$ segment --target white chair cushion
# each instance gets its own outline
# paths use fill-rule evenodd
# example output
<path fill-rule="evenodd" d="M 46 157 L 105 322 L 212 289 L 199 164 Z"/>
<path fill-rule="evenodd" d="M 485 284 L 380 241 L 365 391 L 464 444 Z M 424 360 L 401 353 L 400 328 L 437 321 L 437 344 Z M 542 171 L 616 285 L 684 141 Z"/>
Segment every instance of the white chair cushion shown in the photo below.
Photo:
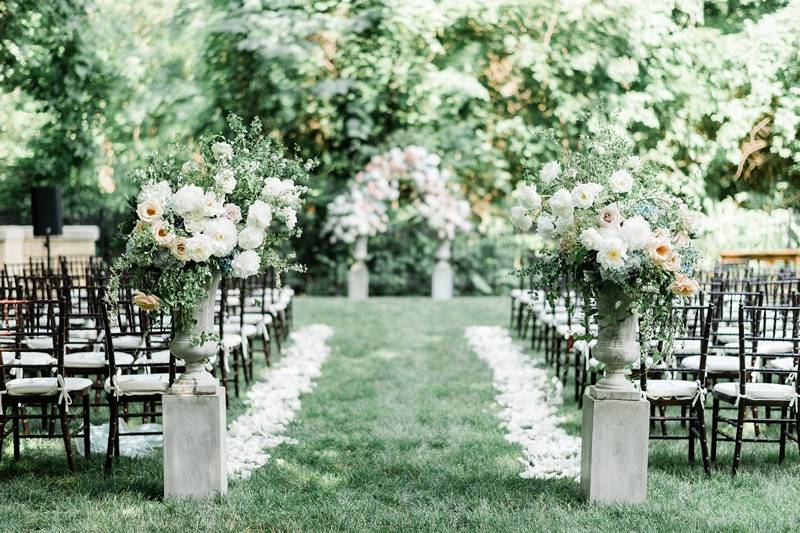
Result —
<path fill-rule="evenodd" d="M 242 337 L 237 334 L 225 334 L 222 339 L 222 343 L 224 347 L 228 349 L 241 345 L 242 341 Z"/>
<path fill-rule="evenodd" d="M 517 299 L 522 293 L 523 292 L 522 289 L 516 288 L 514 289 L 512 289 L 510 294 L 512 299 Z"/>
<path fill-rule="evenodd" d="M 244 320 L 245 324 L 251 324 L 256 325 L 261 323 L 270 324 L 272 323 L 272 317 L 268 314 L 263 314 L 259 313 L 244 313 Z"/>
<path fill-rule="evenodd" d="M 795 396 L 795 392 L 794 387 L 790 385 L 766 383 L 747 383 L 745 389 L 745 398 L 753 400 L 764 400 L 791 401 Z M 739 388 L 739 382 L 730 382 L 728 383 L 720 383 L 714 386 L 714 392 L 730 397 L 736 398 Z"/>
<path fill-rule="evenodd" d="M 89 352 L 78 352 L 66 354 L 64 358 L 64 366 L 70 368 L 80 368 L 101 369 L 105 367 L 108 363 L 105 352 L 87 351 Z M 132 355 L 124 352 L 115 353 L 115 363 L 124 365 L 132 363 L 134 359 Z"/>
<path fill-rule="evenodd" d="M 734 326 L 718 326 L 716 335 L 717 343 L 720 344 L 737 343 L 739 336 L 739 331 L 738 324 Z M 748 333 L 750 329 L 749 326 L 745 326 L 745 332 Z"/>
<path fill-rule="evenodd" d="M 246 337 L 250 338 L 257 334 L 258 328 L 255 324 L 251 324 L 245 323 L 242 328 L 238 323 L 227 323 L 223 325 L 223 329 L 224 333 L 238 334 L 242 334 Z"/>
<path fill-rule="evenodd" d="M 791 341 L 769 340 L 758 340 L 757 353 L 765 355 L 788 353 L 792 353 L 793 349 L 793 344 Z M 739 345 L 738 341 L 736 342 L 728 343 L 724 345 L 725 351 L 738 352 Z M 751 353 L 752 349 L 752 343 L 749 341 L 745 341 L 745 353 Z"/>
<path fill-rule="evenodd" d="M 152 363 L 163 364 L 168 365 L 170 357 L 170 350 L 159 350 L 151 353 L 150 362 Z M 185 361 L 180 359 L 176 359 L 176 366 L 185 366 Z"/>
<path fill-rule="evenodd" d="M 98 331 L 91 329 L 80 330 L 70 331 L 69 336 L 70 340 L 81 340 L 96 341 L 98 337 Z"/>
<path fill-rule="evenodd" d="M 53 350 L 53 338 L 50 336 L 44 336 L 42 337 L 36 337 L 26 338 L 23 342 L 32 350 Z"/>
<path fill-rule="evenodd" d="M 673 343 L 673 353 L 678 355 L 685 354 L 699 354 L 701 351 L 701 340 L 675 340 Z"/>
<path fill-rule="evenodd" d="M 113 347 L 116 349 L 125 350 L 135 350 L 141 347 L 143 343 L 142 337 L 134 335 L 122 335 L 124 336 L 113 337 L 112 340 Z"/>
<path fill-rule="evenodd" d="M 169 374 L 126 374 L 117 377 L 117 382 L 121 395 L 144 395 L 165 393 L 169 386 Z M 107 378 L 104 385 L 105 391 L 112 394 L 111 383 L 111 378 Z M 178 376 L 176 373 L 176 380 Z"/>
<path fill-rule="evenodd" d="M 776 358 L 772 358 L 768 360 L 765 365 L 768 368 L 791 371 L 795 370 L 796 366 L 795 359 L 792 357 L 780 357 Z"/>
<path fill-rule="evenodd" d="M 8 394 L 14 396 L 37 395 L 54 395 L 58 393 L 58 382 L 56 377 L 37 377 L 35 378 L 28 378 L 14 379 L 6 382 L 6 389 Z M 68 392 L 72 392 L 79 391 L 91 388 L 92 384 L 91 380 L 84 378 L 67 377 L 65 380 L 65 387 Z"/>
<path fill-rule="evenodd" d="M 722 373 L 735 372 L 739 370 L 739 361 L 737 356 L 731 356 L 717 355 L 713 356 L 709 355 L 706 360 L 706 370 L 710 373 Z M 695 370 L 699 369 L 701 356 L 697 355 L 684 358 L 680 363 L 683 368 Z"/>
<path fill-rule="evenodd" d="M 692 381 L 678 380 L 647 380 L 647 389 L 646 394 L 649 399 L 693 399 L 698 393 L 698 384 Z"/>
<path fill-rule="evenodd" d="M 49 354 L 44 352 L 33 352 L 28 351 L 24 352 L 20 352 L 19 364 L 14 356 L 16 356 L 15 352 L 3 352 L 3 364 L 6 365 L 20 364 L 25 365 L 48 365 L 56 363 L 56 359 Z"/>

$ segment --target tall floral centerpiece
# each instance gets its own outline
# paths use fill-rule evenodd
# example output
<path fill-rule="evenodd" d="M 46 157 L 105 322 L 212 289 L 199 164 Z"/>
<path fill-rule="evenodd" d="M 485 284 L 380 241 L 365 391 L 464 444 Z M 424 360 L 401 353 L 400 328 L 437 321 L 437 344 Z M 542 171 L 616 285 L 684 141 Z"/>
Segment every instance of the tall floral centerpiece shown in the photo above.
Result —
<path fill-rule="evenodd" d="M 215 393 L 217 381 L 205 370 L 206 360 L 217 352 L 217 337 L 213 330 L 215 296 L 221 276 L 248 278 L 272 266 L 278 271 L 295 268 L 292 254 L 281 256 L 280 247 L 283 242 L 299 234 L 297 215 L 306 187 L 302 185 L 314 163 L 285 157 L 284 149 L 278 141 L 263 136 L 260 122 L 255 119 L 248 129 L 238 117 L 231 116 L 228 123 L 233 137 L 202 139 L 196 152 L 191 153 L 178 145 L 168 157 L 154 157 L 150 165 L 134 176 L 140 187 L 136 200 L 136 216 L 123 254 L 114 264 L 107 297 L 114 299 L 123 278 L 137 289 L 136 304 L 151 311 L 159 307 L 173 312 L 175 334 L 171 344 L 172 353 L 186 361 L 187 368 L 177 381 L 174 390 L 179 393 Z"/>
<path fill-rule="evenodd" d="M 441 158 L 423 147 L 411 145 L 402 149 L 397 147 L 371 158 L 365 169 L 357 174 L 348 191 L 335 198 L 330 207 L 327 228 L 333 242 L 340 241 L 354 245 L 354 263 L 350 271 L 366 272 L 365 267 L 367 239 L 388 230 L 389 216 L 393 208 L 400 207 L 401 202 L 408 207 L 433 230 L 441 241 L 437 254 L 439 268 L 445 261 L 449 268 L 450 244 L 457 232 L 470 230 L 470 204 L 460 196 L 450 171 L 441 167 Z"/>
<path fill-rule="evenodd" d="M 516 191 L 517 205 L 511 210 L 511 221 L 521 231 L 535 231 L 546 243 L 537 260 L 520 272 L 532 276 L 535 288 L 544 290 L 551 297 L 556 297 L 564 284 L 597 303 L 598 338 L 594 356 L 606 365 L 606 376 L 594 389 L 599 392 L 634 393 L 624 374 L 625 367 L 641 356 L 637 333 L 643 344 L 671 334 L 672 304 L 678 299 L 692 297 L 698 290 L 698 283 L 691 277 L 697 257 L 691 238 L 698 229 L 699 214 L 689 209 L 678 193 L 668 190 L 658 168 L 633 154 L 631 145 L 609 125 L 594 134 L 580 139 L 580 150 L 565 150 L 560 160 L 544 163 Z"/>

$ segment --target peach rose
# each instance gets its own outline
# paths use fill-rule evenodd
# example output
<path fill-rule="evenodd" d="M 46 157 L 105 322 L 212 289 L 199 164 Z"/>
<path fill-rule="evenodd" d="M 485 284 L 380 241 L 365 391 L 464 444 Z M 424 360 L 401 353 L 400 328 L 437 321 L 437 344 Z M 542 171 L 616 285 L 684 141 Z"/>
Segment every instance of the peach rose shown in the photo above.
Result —
<path fill-rule="evenodd" d="M 160 300 L 157 296 L 153 295 L 149 295 L 142 292 L 137 292 L 133 298 L 133 303 L 138 307 L 146 311 L 153 311 L 157 310 L 160 306 Z"/>
<path fill-rule="evenodd" d="M 147 223 L 151 223 L 161 218 L 164 212 L 162 205 L 158 200 L 152 199 L 147 199 L 137 205 L 137 214 L 141 220 Z"/>
<path fill-rule="evenodd" d="M 661 266 L 668 260 L 673 252 L 672 246 L 670 245 L 668 241 L 660 239 L 653 239 L 648 244 L 647 248 L 651 258 L 656 265 Z"/>
<path fill-rule="evenodd" d="M 699 286 L 698 282 L 683 274 L 677 274 L 674 280 L 670 286 L 670 290 L 675 294 L 682 297 L 691 297 L 699 291 Z"/>
<path fill-rule="evenodd" d="M 170 246 L 170 251 L 173 256 L 177 259 L 181 261 L 188 261 L 188 257 L 186 249 L 186 239 L 182 237 L 177 237 Z"/>
<path fill-rule="evenodd" d="M 672 272 L 676 272 L 680 270 L 681 264 L 681 257 L 677 252 L 673 251 L 669 256 L 667 260 L 661 265 L 664 270 Z"/>

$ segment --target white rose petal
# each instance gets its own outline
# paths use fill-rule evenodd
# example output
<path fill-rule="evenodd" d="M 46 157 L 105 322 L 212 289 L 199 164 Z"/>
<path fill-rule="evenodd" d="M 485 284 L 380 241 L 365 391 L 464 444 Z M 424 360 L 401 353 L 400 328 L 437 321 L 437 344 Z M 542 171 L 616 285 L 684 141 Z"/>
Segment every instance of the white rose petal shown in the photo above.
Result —
<path fill-rule="evenodd" d="M 214 247 L 214 243 L 211 238 L 203 234 L 199 234 L 186 239 L 186 254 L 190 260 L 197 262 L 205 262 L 211 257 Z"/>
<path fill-rule="evenodd" d="M 540 179 L 543 183 L 548 184 L 560 175 L 561 171 L 561 167 L 559 162 L 550 162 L 544 165 L 541 170 L 539 175 Z"/>
<path fill-rule="evenodd" d="M 232 252 L 237 243 L 237 230 L 235 224 L 226 218 L 220 217 L 208 221 L 205 225 L 203 233 L 209 237 L 213 244 L 213 248 L 212 252 L 214 256 L 223 257 Z"/>
<path fill-rule="evenodd" d="M 591 182 L 576 184 L 571 193 L 573 202 L 576 207 L 584 209 L 591 207 L 602 190 L 602 186 L 596 183 Z"/>
<path fill-rule="evenodd" d="M 517 196 L 521 205 L 530 210 L 538 209 L 541 206 L 542 202 L 540 195 L 538 194 L 535 186 L 524 185 L 517 188 Z"/>
<path fill-rule="evenodd" d="M 649 223 L 642 216 L 635 216 L 623 222 L 620 232 L 622 239 L 633 249 L 640 249 L 645 247 L 652 237 L 652 231 Z"/>
<path fill-rule="evenodd" d="M 185 185 L 176 192 L 173 198 L 173 209 L 175 213 L 185 218 L 188 215 L 196 215 L 195 218 L 202 215 L 205 208 L 205 204 L 206 196 L 204 190 L 195 185 Z"/>
<path fill-rule="evenodd" d="M 602 248 L 598 251 L 597 258 L 600 265 L 607 269 L 613 270 L 621 268 L 625 266 L 625 260 L 627 257 L 627 247 L 621 239 L 612 238 L 605 241 Z"/>
<path fill-rule="evenodd" d="M 215 185 L 226 194 L 230 194 L 235 189 L 237 182 L 233 172 L 231 169 L 226 168 L 221 170 L 214 176 Z"/>
<path fill-rule="evenodd" d="M 250 207 L 248 211 L 247 221 L 248 225 L 252 225 L 263 229 L 268 227 L 272 220 L 272 207 L 261 200 L 256 200 Z"/>
<path fill-rule="evenodd" d="M 549 207 L 553 214 L 557 216 L 568 216 L 572 214 L 574 210 L 572 196 L 567 189 L 561 188 L 553 194 L 549 201 Z"/>
<path fill-rule="evenodd" d="M 245 250 L 255 249 L 261 246 L 265 237 L 265 232 L 262 228 L 248 224 L 239 234 L 238 241 L 240 247 Z"/>
<path fill-rule="evenodd" d="M 537 231 L 542 237 L 547 238 L 552 238 L 554 233 L 555 227 L 555 219 L 550 215 L 546 214 L 542 214 L 537 218 L 536 223 L 537 227 Z"/>
<path fill-rule="evenodd" d="M 579 236 L 579 241 L 586 249 L 597 251 L 602 248 L 604 241 L 597 229 L 593 228 L 589 228 L 582 231 Z"/>
<path fill-rule="evenodd" d="M 528 214 L 526 208 L 522 206 L 516 206 L 511 209 L 511 221 L 513 225 L 522 231 L 527 231 L 531 228 L 533 224 L 533 220 Z"/>

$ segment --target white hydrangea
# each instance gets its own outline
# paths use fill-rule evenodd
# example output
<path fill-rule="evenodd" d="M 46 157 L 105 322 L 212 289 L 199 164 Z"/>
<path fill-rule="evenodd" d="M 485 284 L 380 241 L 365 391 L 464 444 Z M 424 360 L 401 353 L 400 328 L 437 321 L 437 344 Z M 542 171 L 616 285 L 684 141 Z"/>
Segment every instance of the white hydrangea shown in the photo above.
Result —
<path fill-rule="evenodd" d="M 622 194 L 630 192 L 633 186 L 634 182 L 633 178 L 627 170 L 623 169 L 619 169 L 612 174 L 609 178 L 609 186 L 615 193 Z"/>
<path fill-rule="evenodd" d="M 596 228 L 589 228 L 582 231 L 579 236 L 579 241 L 586 249 L 597 251 L 602 248 L 604 240 Z"/>
<path fill-rule="evenodd" d="M 254 250 L 246 250 L 234 256 L 231 264 L 232 268 L 232 276 L 239 278 L 246 278 L 258 274 L 260 267 L 260 258 Z"/>

